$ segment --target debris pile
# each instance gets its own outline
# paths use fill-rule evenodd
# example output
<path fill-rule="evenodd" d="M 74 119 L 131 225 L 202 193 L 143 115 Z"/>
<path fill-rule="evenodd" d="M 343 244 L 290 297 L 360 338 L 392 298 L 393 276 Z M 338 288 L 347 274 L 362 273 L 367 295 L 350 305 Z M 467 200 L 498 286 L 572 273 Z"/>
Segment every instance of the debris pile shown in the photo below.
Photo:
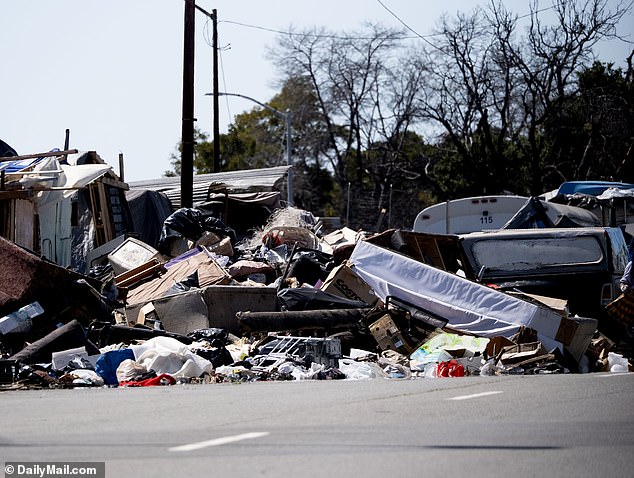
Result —
<path fill-rule="evenodd" d="M 277 209 L 264 226 L 241 236 L 206 209 L 181 208 L 166 219 L 156 248 L 134 237 L 118 238 L 101 247 L 83 274 L 58 265 L 0 237 L 0 384 L 5 388 L 39 387 L 50 388 L 145 386 L 273 380 L 421 379 L 483 375 L 572 373 L 599 371 L 624 372 L 631 367 L 621 346 L 623 337 L 603 333 L 603 317 L 580 317 L 569 313 L 566 304 L 544 297 L 496 288 L 474 280 L 450 236 L 391 229 L 375 235 L 343 228 L 327 233 L 311 213 L 293 208 Z"/>

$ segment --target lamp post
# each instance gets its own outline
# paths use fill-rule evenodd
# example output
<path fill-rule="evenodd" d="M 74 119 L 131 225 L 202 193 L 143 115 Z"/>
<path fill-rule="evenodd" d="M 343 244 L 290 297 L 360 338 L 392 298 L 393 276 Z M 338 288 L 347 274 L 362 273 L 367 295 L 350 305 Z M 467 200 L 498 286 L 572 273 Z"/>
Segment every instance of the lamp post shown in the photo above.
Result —
<path fill-rule="evenodd" d="M 283 118 L 285 122 L 286 140 L 286 157 L 287 165 L 290 166 L 287 175 L 287 206 L 293 206 L 293 177 L 291 153 L 292 147 L 291 140 L 292 136 L 291 123 L 291 113 L 289 109 L 284 112 L 279 111 L 255 99 L 245 95 L 234 93 L 229 93 L 219 92 L 218 96 L 233 96 L 243 98 L 251 101 Z M 212 95 L 212 93 L 208 93 L 205 95 Z"/>

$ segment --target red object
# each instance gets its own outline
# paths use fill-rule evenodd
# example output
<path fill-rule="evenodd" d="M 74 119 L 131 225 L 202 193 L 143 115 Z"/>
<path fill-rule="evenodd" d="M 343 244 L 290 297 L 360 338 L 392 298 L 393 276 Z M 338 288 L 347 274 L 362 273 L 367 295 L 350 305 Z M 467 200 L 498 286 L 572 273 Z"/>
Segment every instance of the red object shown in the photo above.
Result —
<path fill-rule="evenodd" d="M 174 385 L 176 382 L 175 378 L 168 374 L 161 374 L 155 377 L 139 381 L 128 381 L 119 383 L 120 386 L 135 387 L 153 386 L 168 385 Z"/>
<path fill-rule="evenodd" d="M 456 362 L 455 360 L 449 360 L 451 361 L 439 362 L 437 369 L 437 377 L 463 377 L 465 374 L 464 367 Z"/>

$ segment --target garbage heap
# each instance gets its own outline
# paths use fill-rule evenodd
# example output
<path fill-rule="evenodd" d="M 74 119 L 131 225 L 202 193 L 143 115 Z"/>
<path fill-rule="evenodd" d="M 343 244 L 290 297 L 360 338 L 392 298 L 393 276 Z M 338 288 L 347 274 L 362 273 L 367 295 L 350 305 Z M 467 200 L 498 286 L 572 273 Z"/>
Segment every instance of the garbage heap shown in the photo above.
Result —
<path fill-rule="evenodd" d="M 265 226 L 239 239 L 233 230 L 205 211 L 192 208 L 178 210 L 165 221 L 157 249 L 133 237 L 120 238 L 93 254 L 86 274 L 62 268 L 0 237 L 0 388 L 109 386 L 140 386 L 273 380 L 406 379 L 486 375 L 570 373 L 600 371 L 625 372 L 631 368 L 627 358 L 619 349 L 619 339 L 602 334 L 598 318 L 570 317 L 565 307 L 552 307 L 553 301 L 524 294 L 509 294 L 467 279 L 437 259 L 441 236 L 394 229 L 375 234 L 342 228 L 327 233 L 309 212 L 291 208 L 276 210 Z"/>

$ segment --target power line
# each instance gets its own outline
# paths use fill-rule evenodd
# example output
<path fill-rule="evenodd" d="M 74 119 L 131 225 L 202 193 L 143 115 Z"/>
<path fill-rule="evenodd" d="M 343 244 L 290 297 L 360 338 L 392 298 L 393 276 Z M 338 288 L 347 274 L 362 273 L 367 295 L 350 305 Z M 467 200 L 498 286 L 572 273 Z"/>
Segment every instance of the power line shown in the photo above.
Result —
<path fill-rule="evenodd" d="M 255 29 L 271 33 L 293 36 L 306 35 L 316 38 L 348 40 L 370 40 L 375 38 L 373 37 L 340 35 L 334 34 L 322 34 L 309 32 L 307 33 L 300 33 L 288 30 L 284 30 L 229 20 L 219 20 L 218 23 L 225 23 L 248 28 Z M 401 18 L 381 0 L 377 0 L 377 3 L 398 21 L 406 29 L 411 32 L 414 36 L 403 36 L 396 39 L 401 40 L 421 39 L 434 48 L 440 49 L 428 39 L 443 35 L 440 33 L 436 33 L 423 35 L 419 33 Z M 517 19 L 524 19 L 536 14 L 555 9 L 557 7 L 565 4 L 565 0 L 561 0 L 557 4 L 542 8 L 517 17 Z"/>
<path fill-rule="evenodd" d="M 226 23 L 249 28 L 256 29 L 272 33 L 281 34 L 291 36 L 296 36 L 305 35 L 317 38 L 348 40 L 371 40 L 375 38 L 370 36 L 365 37 L 361 36 L 357 37 L 353 36 L 346 36 L 331 34 L 322 34 L 309 32 L 307 33 L 300 33 L 287 30 L 281 30 L 255 25 L 228 20 L 221 20 L 220 23 Z M 413 36 L 403 36 L 397 39 L 405 40 L 417 38 Z"/>
<path fill-rule="evenodd" d="M 438 50 L 442 50 L 427 39 L 435 36 L 439 36 L 440 34 L 421 35 L 408 24 L 393 11 L 381 0 L 377 0 L 377 3 L 391 15 L 399 22 L 408 30 L 434 48 Z M 523 15 L 518 16 L 517 19 L 524 19 L 543 12 L 554 9 L 560 6 L 565 4 L 564 0 L 562 0 L 558 3 L 550 6 L 535 10 Z"/>
<path fill-rule="evenodd" d="M 435 45 L 424 36 L 420 34 L 411 27 L 405 22 L 382 2 L 381 0 L 377 0 L 377 3 L 389 13 L 398 21 L 408 30 L 434 48 L 440 50 L 440 48 Z M 430 37 L 435 35 L 429 35 Z"/>
<path fill-rule="evenodd" d="M 220 66 L 222 74 L 223 86 L 223 91 L 227 91 L 227 82 L 226 82 L 224 66 L 223 62 L 222 49 L 219 50 Z M 228 116 L 228 118 L 232 118 L 231 110 L 230 109 L 229 104 L 229 100 L 227 96 L 225 96 L 225 100 Z"/>

